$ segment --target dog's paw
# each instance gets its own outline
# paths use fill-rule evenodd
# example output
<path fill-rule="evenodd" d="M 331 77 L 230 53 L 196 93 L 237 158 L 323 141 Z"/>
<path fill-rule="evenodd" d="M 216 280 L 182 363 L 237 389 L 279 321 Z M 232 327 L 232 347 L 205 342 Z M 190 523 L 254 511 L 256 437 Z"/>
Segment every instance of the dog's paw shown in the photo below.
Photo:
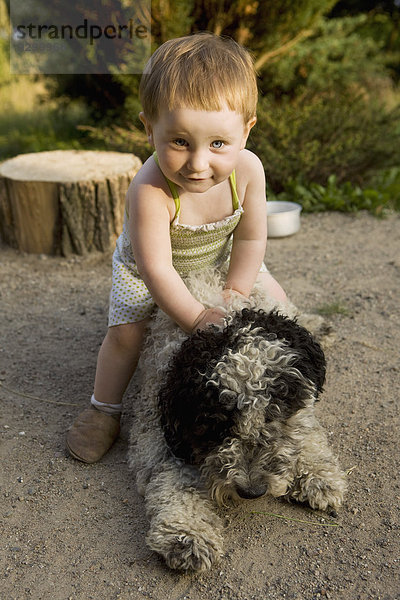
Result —
<path fill-rule="evenodd" d="M 169 552 L 165 557 L 167 565 L 171 568 L 181 570 L 205 571 L 209 569 L 213 563 L 217 561 L 222 554 L 222 550 L 209 540 L 196 537 L 191 534 L 180 534 L 173 539 Z"/>
<path fill-rule="evenodd" d="M 342 505 L 345 492 L 347 487 L 345 477 L 340 471 L 336 473 L 331 473 L 330 476 L 324 477 L 309 474 L 300 478 L 289 494 L 289 496 L 299 502 L 307 502 L 311 508 L 325 511 L 329 508 L 337 509 Z"/>
<path fill-rule="evenodd" d="M 192 531 L 183 532 L 179 532 L 171 526 L 165 525 L 163 529 L 159 528 L 150 530 L 147 536 L 146 540 L 150 548 L 164 557 L 166 563 L 171 569 L 187 571 L 204 571 L 209 569 L 222 555 L 222 537 L 215 531 L 210 531 L 209 538 L 203 533 L 196 533 Z"/>

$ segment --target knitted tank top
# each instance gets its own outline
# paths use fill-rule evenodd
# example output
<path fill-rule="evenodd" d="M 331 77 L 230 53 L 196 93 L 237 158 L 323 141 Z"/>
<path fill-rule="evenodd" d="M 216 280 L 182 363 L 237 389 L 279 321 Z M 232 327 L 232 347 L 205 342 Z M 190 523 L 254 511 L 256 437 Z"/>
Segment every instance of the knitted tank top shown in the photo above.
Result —
<path fill-rule="evenodd" d="M 180 211 L 180 199 L 175 184 L 166 178 L 170 190 L 175 203 L 175 215 L 170 227 L 170 233 L 173 265 L 179 274 L 184 275 L 194 270 L 200 270 L 208 266 L 219 266 L 229 258 L 232 245 L 232 234 L 239 222 L 243 211 L 237 194 L 235 172 L 234 170 L 229 177 L 232 197 L 233 214 L 219 221 L 200 225 L 188 225 L 179 223 Z M 158 159 L 156 153 L 152 154 L 158 165 Z"/>

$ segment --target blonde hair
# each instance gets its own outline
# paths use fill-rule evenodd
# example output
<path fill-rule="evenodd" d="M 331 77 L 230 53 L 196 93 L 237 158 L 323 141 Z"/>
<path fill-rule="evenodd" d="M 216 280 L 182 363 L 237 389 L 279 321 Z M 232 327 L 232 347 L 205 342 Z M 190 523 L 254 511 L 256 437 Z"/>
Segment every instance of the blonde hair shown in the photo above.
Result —
<path fill-rule="evenodd" d="M 258 93 L 256 75 L 251 56 L 246 50 L 232 39 L 208 33 L 200 33 L 170 40 L 161 45 L 154 53 L 146 65 L 141 81 L 139 92 L 144 113 L 151 122 L 156 122 L 161 109 L 189 108 L 197 110 L 219 111 L 225 106 L 243 115 L 245 124 L 255 117 Z"/>

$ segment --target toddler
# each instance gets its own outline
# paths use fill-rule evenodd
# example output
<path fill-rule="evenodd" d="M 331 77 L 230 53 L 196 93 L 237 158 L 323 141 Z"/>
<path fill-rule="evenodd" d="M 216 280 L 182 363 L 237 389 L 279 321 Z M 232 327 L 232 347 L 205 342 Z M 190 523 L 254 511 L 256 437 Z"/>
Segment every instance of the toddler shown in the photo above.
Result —
<path fill-rule="evenodd" d="M 256 280 L 261 280 L 269 295 L 279 301 L 285 301 L 285 293 L 269 273 L 263 262 L 267 240 L 265 183 L 263 166 L 258 158 L 245 148 L 249 132 L 256 122 L 257 88 L 256 76 L 251 58 L 247 51 L 231 39 L 200 33 L 166 42 L 153 54 L 142 76 L 140 94 L 143 111 L 140 116 L 150 143 L 156 150 L 138 172 L 128 190 L 123 231 L 117 242 L 114 255 L 108 331 L 99 353 L 91 406 L 78 416 L 67 435 L 67 447 L 72 457 L 87 463 L 96 462 L 106 453 L 118 436 L 123 395 L 137 365 L 145 331 L 154 308 L 158 306 L 188 333 L 222 322 L 225 313 L 219 308 L 207 309 L 191 295 L 182 278 L 189 272 L 212 265 L 218 267 L 229 262 L 224 293 L 225 302 L 233 294 L 249 295 Z"/>

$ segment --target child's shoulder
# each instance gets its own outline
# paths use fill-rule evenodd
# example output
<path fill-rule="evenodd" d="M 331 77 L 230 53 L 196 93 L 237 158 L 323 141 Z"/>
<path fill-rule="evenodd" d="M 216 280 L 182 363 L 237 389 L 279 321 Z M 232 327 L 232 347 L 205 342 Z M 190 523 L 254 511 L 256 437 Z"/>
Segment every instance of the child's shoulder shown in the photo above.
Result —
<path fill-rule="evenodd" d="M 265 187 L 265 176 L 263 164 L 256 154 L 246 149 L 245 149 L 240 152 L 238 163 L 235 170 L 238 191 L 242 191 L 243 196 L 245 195 L 247 189 L 255 187 L 260 189 Z"/>
<path fill-rule="evenodd" d="M 165 194 L 168 190 L 168 185 L 160 169 L 152 156 L 150 156 L 144 163 L 132 180 L 128 191 L 132 194 L 151 188 L 153 193 Z"/>
<path fill-rule="evenodd" d="M 171 214 L 174 210 L 173 201 L 166 180 L 157 164 L 152 156 L 146 160 L 129 185 L 126 198 L 128 207 L 128 214 L 132 214 L 131 208 L 140 209 L 141 206 L 148 208 L 157 208 L 166 207 Z M 148 201 L 151 197 L 151 202 Z"/>
<path fill-rule="evenodd" d="M 250 179 L 255 176 L 257 177 L 264 174 L 264 170 L 263 165 L 261 161 L 256 154 L 247 149 L 245 149 L 240 152 L 239 156 L 239 160 L 236 169 L 236 173 L 237 177 Z"/>

